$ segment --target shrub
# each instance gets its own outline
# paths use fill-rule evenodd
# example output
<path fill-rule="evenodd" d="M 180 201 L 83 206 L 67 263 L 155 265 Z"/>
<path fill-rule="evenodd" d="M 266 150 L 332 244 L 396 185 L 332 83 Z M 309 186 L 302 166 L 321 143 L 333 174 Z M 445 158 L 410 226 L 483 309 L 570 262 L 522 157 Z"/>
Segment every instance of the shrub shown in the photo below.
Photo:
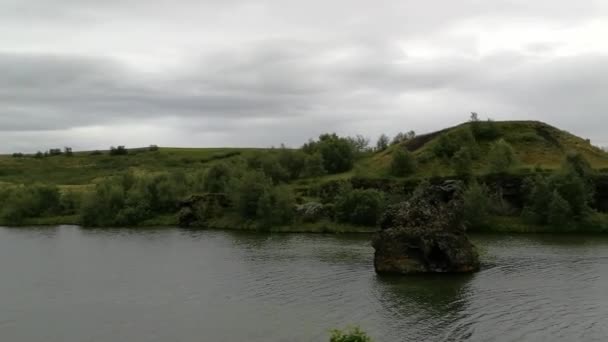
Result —
<path fill-rule="evenodd" d="M 303 152 L 299 150 L 291 150 L 286 148 L 282 146 L 278 154 L 278 161 L 282 168 L 287 171 L 288 178 L 292 180 L 297 179 L 304 173 L 305 166 L 307 161 L 307 155 Z"/>
<path fill-rule="evenodd" d="M 572 217 L 573 213 L 570 205 L 560 194 L 557 190 L 554 190 L 551 197 L 551 200 L 548 205 L 547 220 L 548 223 L 557 227 L 564 227 L 572 222 Z"/>
<path fill-rule="evenodd" d="M 323 158 L 320 153 L 315 153 L 311 155 L 307 155 L 303 172 L 304 177 L 317 177 L 325 175 L 326 171 L 324 167 L 324 162 Z"/>
<path fill-rule="evenodd" d="M 266 229 L 274 226 L 278 226 L 292 223 L 295 216 L 295 198 L 291 189 L 286 186 L 279 186 L 266 190 L 258 200 L 257 211 L 257 217 Z"/>
<path fill-rule="evenodd" d="M 229 167 L 224 163 L 217 163 L 209 168 L 204 175 L 203 180 L 203 191 L 209 193 L 223 193 L 227 191 L 231 178 L 231 172 Z"/>
<path fill-rule="evenodd" d="M 372 342 L 372 339 L 364 332 L 358 327 L 353 327 L 355 328 L 350 328 L 344 331 L 337 330 L 333 330 L 331 333 L 330 342 Z"/>
<path fill-rule="evenodd" d="M 463 195 L 463 217 L 466 227 L 470 229 L 479 228 L 483 228 L 488 222 L 491 199 L 487 187 L 476 182 L 472 182 L 464 192 Z"/>
<path fill-rule="evenodd" d="M 240 180 L 238 180 L 232 193 L 237 210 L 241 217 L 245 219 L 254 219 L 257 217 L 258 209 L 258 203 L 261 197 L 271 188 L 272 184 L 270 179 L 266 177 L 264 173 L 257 171 L 247 172 Z"/>
<path fill-rule="evenodd" d="M 578 152 L 574 151 L 569 151 L 566 155 L 565 159 L 563 163 L 562 168 L 567 171 L 573 171 L 581 177 L 585 177 L 585 178 L 589 177 L 593 174 L 593 170 L 590 163 L 586 160 L 584 156 Z"/>
<path fill-rule="evenodd" d="M 153 152 L 160 150 L 158 149 L 160 148 L 156 145 L 151 145 L 148 147 L 148 151 Z"/>
<path fill-rule="evenodd" d="M 341 222 L 350 223 L 356 225 L 360 225 L 371 226 L 376 225 L 381 215 L 384 208 L 384 197 L 382 192 L 375 190 L 358 190 L 345 191 L 338 197 L 335 208 L 337 219 Z"/>
<path fill-rule="evenodd" d="M 324 134 L 320 136 L 318 141 L 311 141 L 307 144 L 304 145 L 302 149 L 309 154 L 318 153 L 322 156 L 325 170 L 330 174 L 334 174 L 349 171 L 354 166 L 355 152 L 352 145 L 347 138 L 341 138 L 334 133 L 332 134 Z"/>
<path fill-rule="evenodd" d="M 0 211 L 0 216 L 10 224 L 21 224 L 25 219 L 59 214 L 61 209 L 60 202 L 60 193 L 57 187 L 52 185 L 44 185 L 36 184 L 34 185 L 19 187 L 8 190 L 3 194 L 6 198 L 2 202 L 2 208 Z"/>
<path fill-rule="evenodd" d="M 387 149 L 389 145 L 390 138 L 385 134 L 381 134 L 377 141 L 376 146 L 376 151 L 383 151 Z"/>
<path fill-rule="evenodd" d="M 501 132 L 499 126 L 495 122 L 490 119 L 484 122 L 480 121 L 476 113 L 472 113 L 471 120 L 471 129 L 474 136 L 477 140 L 495 140 L 501 136 Z"/>
<path fill-rule="evenodd" d="M 472 166 L 473 162 L 471 154 L 467 147 L 463 147 L 455 154 L 452 160 L 452 166 L 456 175 L 464 177 L 469 177 L 473 172 L 473 168 Z"/>
<path fill-rule="evenodd" d="M 128 154 L 128 150 L 124 147 L 126 146 L 120 146 L 116 147 L 112 146 L 110 149 L 110 153 L 109 154 L 113 156 L 121 155 L 125 155 Z"/>
<path fill-rule="evenodd" d="M 515 153 L 511 145 L 503 139 L 501 139 L 491 145 L 487 160 L 489 167 L 490 171 L 494 173 L 503 173 L 507 172 L 513 168 L 517 161 Z"/>
<path fill-rule="evenodd" d="M 417 165 L 416 164 L 416 160 L 412 153 L 402 148 L 397 148 L 393 153 L 393 158 L 391 164 L 391 174 L 395 176 L 400 177 L 408 176 L 415 173 Z"/>
<path fill-rule="evenodd" d="M 478 146 L 474 136 L 473 135 L 470 128 L 464 127 L 447 133 L 441 134 L 433 147 L 433 152 L 437 157 L 450 158 L 463 147 L 467 147 L 472 154 L 478 150 Z"/>

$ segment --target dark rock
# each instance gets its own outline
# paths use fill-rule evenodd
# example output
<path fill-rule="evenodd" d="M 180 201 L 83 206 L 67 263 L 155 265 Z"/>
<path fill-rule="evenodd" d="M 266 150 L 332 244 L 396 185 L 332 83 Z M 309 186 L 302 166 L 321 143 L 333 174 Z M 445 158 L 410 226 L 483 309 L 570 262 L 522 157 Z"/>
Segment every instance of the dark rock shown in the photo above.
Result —
<path fill-rule="evenodd" d="M 381 231 L 377 233 L 373 241 L 375 252 L 374 265 L 377 273 L 388 273 L 405 274 L 439 272 L 473 272 L 479 270 L 479 259 L 475 247 L 471 244 L 466 235 L 461 216 L 461 203 L 459 195 L 463 185 L 456 182 L 434 186 L 427 185 L 417 190 L 410 200 L 389 208 L 381 220 Z"/>

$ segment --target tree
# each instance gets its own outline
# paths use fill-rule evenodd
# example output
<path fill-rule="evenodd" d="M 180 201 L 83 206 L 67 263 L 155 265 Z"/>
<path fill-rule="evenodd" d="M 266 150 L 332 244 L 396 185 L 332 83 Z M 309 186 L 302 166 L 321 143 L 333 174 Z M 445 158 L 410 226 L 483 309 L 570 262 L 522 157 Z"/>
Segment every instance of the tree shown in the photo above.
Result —
<path fill-rule="evenodd" d="M 268 228 L 292 223 L 295 216 L 295 197 L 292 190 L 286 186 L 278 186 L 267 190 L 261 195 L 258 201 L 257 212 L 257 217 L 263 225 L 263 228 Z"/>
<path fill-rule="evenodd" d="M 405 133 L 403 132 L 399 132 L 393 139 L 391 143 L 391 145 L 393 145 L 401 143 L 412 139 L 415 138 L 416 134 L 415 131 L 411 130 Z"/>
<path fill-rule="evenodd" d="M 338 137 L 335 133 L 333 134 L 325 134 L 320 136 L 317 145 L 317 150 L 323 158 L 325 170 L 330 174 L 334 174 L 349 171 L 354 166 L 354 152 L 352 146 L 347 139 Z"/>
<path fill-rule="evenodd" d="M 391 174 L 395 176 L 400 177 L 408 176 L 415 173 L 417 165 L 415 158 L 412 153 L 402 148 L 397 148 L 393 153 L 393 158 L 391 164 Z"/>
<path fill-rule="evenodd" d="M 557 190 L 554 190 L 551 197 L 551 201 L 549 202 L 547 220 L 549 224 L 559 227 L 564 227 L 571 223 L 573 214 L 572 209 L 570 205 L 560 194 Z"/>
<path fill-rule="evenodd" d="M 503 173 L 507 172 L 516 164 L 517 160 L 515 153 L 511 145 L 503 139 L 501 139 L 496 142 L 492 144 L 488 156 L 488 161 L 489 167 L 491 172 L 498 173 Z"/>
<path fill-rule="evenodd" d="M 233 195 L 237 210 L 243 219 L 254 219 L 257 217 L 258 203 L 260 199 L 272 186 L 271 180 L 263 173 L 259 171 L 252 171 L 244 174 L 242 178 L 238 182 L 232 194 Z"/>
<path fill-rule="evenodd" d="M 354 137 L 349 137 L 345 138 L 349 141 L 355 154 L 360 155 L 364 153 L 369 151 L 369 147 L 370 141 L 369 139 L 361 135 L 357 135 Z"/>
<path fill-rule="evenodd" d="M 338 198 L 335 208 L 337 217 L 340 222 L 348 223 L 356 225 L 373 226 L 377 223 L 384 209 L 384 196 L 382 192 L 370 189 L 364 190 L 357 189 L 350 191 L 344 191 Z"/>
<path fill-rule="evenodd" d="M 278 160 L 281 166 L 287 171 L 289 179 L 293 180 L 299 178 L 302 174 L 306 164 L 307 155 L 303 151 L 299 150 L 294 150 L 288 149 L 282 145 L 278 153 Z"/>
<path fill-rule="evenodd" d="M 320 153 L 316 153 L 307 156 L 305 160 L 305 164 L 303 172 L 304 176 L 309 177 L 318 177 L 326 174 L 326 171 L 324 167 L 324 163 L 323 158 Z"/>
<path fill-rule="evenodd" d="M 381 134 L 377 141 L 376 146 L 376 151 L 383 151 L 387 149 L 389 145 L 390 138 L 385 134 Z"/>
<path fill-rule="evenodd" d="M 463 193 L 463 216 L 465 224 L 469 229 L 474 228 L 482 228 L 487 224 L 487 220 L 489 216 L 490 205 L 491 199 L 487 187 L 476 182 L 472 182 Z"/>
<path fill-rule="evenodd" d="M 577 174 L 581 177 L 585 178 L 589 178 L 593 174 L 593 170 L 590 163 L 586 159 L 582 154 L 576 151 L 569 151 L 566 155 L 562 168 L 566 170 L 571 170 Z"/>
<path fill-rule="evenodd" d="M 64 153 L 65 155 L 70 157 L 73 156 L 73 152 L 71 147 L 66 147 L 68 146 L 64 147 Z"/>
<path fill-rule="evenodd" d="M 122 145 L 117 147 L 112 146 L 110 149 L 110 155 L 116 156 L 119 155 L 124 155 L 128 154 L 128 150 L 123 146 Z"/>
<path fill-rule="evenodd" d="M 231 176 L 230 168 L 224 163 L 217 163 L 210 167 L 204 177 L 203 182 L 203 189 L 205 192 L 216 193 L 221 193 L 226 192 Z"/>

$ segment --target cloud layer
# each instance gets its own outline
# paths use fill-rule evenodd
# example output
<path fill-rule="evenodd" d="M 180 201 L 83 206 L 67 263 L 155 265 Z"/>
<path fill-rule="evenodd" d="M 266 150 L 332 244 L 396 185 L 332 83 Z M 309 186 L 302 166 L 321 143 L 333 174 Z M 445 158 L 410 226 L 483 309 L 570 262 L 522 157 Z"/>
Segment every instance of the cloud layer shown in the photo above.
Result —
<path fill-rule="evenodd" d="M 608 6 L 602 1 L 465 1 L 461 2 L 367 1 L 258 1 L 254 5 L 246 1 L 185 0 L 180 2 L 131 0 L 117 1 L 48 0 L 44 1 L 0 0 L 0 42 L 0 152 L 33 151 L 67 145 L 79 149 L 104 148 L 110 145 L 241 146 L 299 145 L 310 137 L 328 131 L 372 136 L 414 129 L 422 133 L 464 121 L 472 110 L 495 119 L 539 119 L 592 139 L 596 144 L 608 144 L 604 129 L 608 104 L 604 94 L 608 88 Z"/>

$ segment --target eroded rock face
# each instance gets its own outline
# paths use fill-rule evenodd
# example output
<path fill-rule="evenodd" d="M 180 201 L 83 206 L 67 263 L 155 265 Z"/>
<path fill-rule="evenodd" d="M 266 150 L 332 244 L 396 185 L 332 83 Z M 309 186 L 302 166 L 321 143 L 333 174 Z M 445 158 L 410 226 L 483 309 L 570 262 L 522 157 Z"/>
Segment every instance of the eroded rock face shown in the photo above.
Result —
<path fill-rule="evenodd" d="M 428 186 L 418 189 L 409 201 L 400 204 L 388 209 L 381 222 L 381 230 L 375 237 L 373 243 L 375 250 L 374 264 L 377 273 L 384 273 L 407 274 L 437 272 L 472 272 L 479 269 L 479 259 L 475 248 L 466 237 L 464 227 L 461 221 L 461 203 L 459 199 L 459 184 L 451 182 L 440 186 Z"/>

